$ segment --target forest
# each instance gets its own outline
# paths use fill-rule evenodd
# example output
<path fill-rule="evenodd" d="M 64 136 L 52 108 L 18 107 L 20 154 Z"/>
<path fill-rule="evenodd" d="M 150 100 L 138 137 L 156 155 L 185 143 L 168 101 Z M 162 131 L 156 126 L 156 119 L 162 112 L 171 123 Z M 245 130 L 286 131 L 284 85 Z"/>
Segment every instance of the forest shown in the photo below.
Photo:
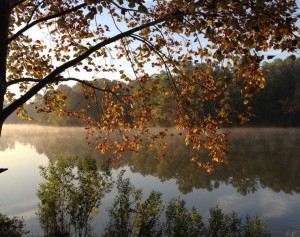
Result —
<path fill-rule="evenodd" d="M 196 119 L 201 120 L 204 116 L 211 115 L 216 111 L 219 104 L 226 103 L 231 110 L 226 113 L 230 113 L 231 121 L 222 125 L 226 126 L 236 126 L 241 123 L 250 126 L 264 126 L 293 127 L 300 126 L 300 59 L 294 56 L 290 56 L 285 59 L 276 59 L 269 63 L 265 62 L 260 69 L 265 75 L 266 85 L 264 89 L 249 94 L 249 98 L 245 98 L 242 91 L 248 88 L 242 88 L 238 81 L 229 84 L 221 103 L 217 97 L 201 101 L 201 95 L 196 95 L 201 93 L 201 85 L 196 85 L 195 90 L 186 92 L 187 113 L 193 113 Z M 72 86 L 60 84 L 56 90 L 48 90 L 43 94 L 37 94 L 34 99 L 24 106 L 28 116 L 22 119 L 16 114 L 11 115 L 6 123 L 25 123 L 60 126 L 83 126 L 84 117 L 90 116 L 96 120 L 103 115 L 102 111 L 104 110 L 106 105 L 101 103 L 102 97 L 106 95 L 101 91 L 94 90 L 93 92 L 84 88 L 81 82 Z M 148 125 L 151 126 L 170 127 L 175 125 L 178 118 L 177 102 L 175 98 L 174 93 L 166 72 L 162 71 L 158 74 L 151 75 L 152 80 L 142 92 L 145 100 L 139 104 L 138 97 L 134 108 L 137 114 L 143 110 L 144 102 L 148 101 L 150 107 Z M 132 81 L 125 83 L 118 80 L 110 80 L 102 78 L 94 81 L 95 88 L 113 88 L 122 89 L 124 97 L 132 92 L 139 93 L 140 86 L 138 81 Z M 214 79 L 217 85 L 225 83 L 233 78 L 229 68 L 227 72 L 214 67 Z M 187 75 L 194 75 L 196 70 L 204 70 L 206 65 L 202 64 L 195 65 L 187 64 L 183 71 Z M 88 93 L 93 93 L 95 99 L 90 102 Z M 130 122 L 132 114 L 126 114 L 125 110 L 126 120 Z M 173 77 L 176 84 L 176 72 Z M 54 95 L 58 99 L 54 101 L 52 99 Z"/>

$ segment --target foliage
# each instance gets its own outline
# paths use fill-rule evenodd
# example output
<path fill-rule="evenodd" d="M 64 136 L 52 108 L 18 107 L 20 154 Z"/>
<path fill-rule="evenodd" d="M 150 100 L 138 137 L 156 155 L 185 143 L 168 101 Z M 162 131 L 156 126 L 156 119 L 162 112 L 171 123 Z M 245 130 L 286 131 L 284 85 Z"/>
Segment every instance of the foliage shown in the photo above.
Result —
<path fill-rule="evenodd" d="M 225 215 L 222 211 L 222 210 L 217 207 L 215 208 L 210 210 L 209 226 L 208 231 L 208 236 L 242 236 L 241 221 L 241 219 L 237 217 L 237 214 L 233 212 L 231 215 Z"/>
<path fill-rule="evenodd" d="M 116 237 L 121 236 L 159 236 L 161 231 L 159 225 L 159 217 L 163 209 L 163 203 L 161 199 L 161 194 L 153 191 L 148 198 L 144 201 L 142 201 L 142 191 L 137 189 L 130 183 L 129 179 L 123 179 L 122 174 L 120 174 L 117 181 L 116 186 L 117 184 L 118 195 L 115 197 L 113 205 L 108 211 L 109 217 L 110 215 L 110 220 L 105 230 L 104 236 Z"/>
<path fill-rule="evenodd" d="M 175 237 L 186 236 L 201 236 L 205 234 L 205 227 L 202 221 L 202 218 L 199 213 L 197 209 L 193 208 L 190 212 L 185 206 L 185 202 L 179 198 L 171 200 L 166 208 L 166 215 L 165 232 L 165 236 Z"/>
<path fill-rule="evenodd" d="M 271 63 L 265 63 L 262 67 L 262 71 L 266 72 L 271 71 L 266 77 L 266 86 L 263 91 L 254 95 L 246 100 L 241 93 L 241 86 L 237 85 L 231 85 L 226 93 L 224 100 L 228 105 L 225 109 L 219 106 L 218 100 L 210 101 L 199 101 L 201 94 L 198 89 L 194 91 L 187 110 L 194 115 L 196 121 L 202 121 L 207 116 L 213 116 L 215 112 L 221 110 L 231 119 L 223 123 L 222 126 L 227 127 L 231 127 L 245 121 L 247 116 L 250 117 L 250 126 L 300 126 L 299 91 L 299 79 L 297 76 L 300 69 L 299 59 L 289 57 L 284 60 L 278 59 Z M 178 114 L 177 102 L 173 99 L 172 90 L 166 80 L 167 75 L 164 71 L 159 74 L 153 75 L 147 86 L 151 93 L 149 100 L 151 104 L 151 110 L 147 115 L 153 119 L 147 122 L 147 126 L 169 127 L 176 125 L 175 121 Z M 160 155 L 165 157 L 170 146 L 166 141 L 160 140 L 168 135 L 176 135 L 176 131 L 169 129 L 166 130 L 162 129 L 156 132 L 145 128 L 144 136 L 138 136 L 138 130 L 133 137 L 128 133 L 121 133 L 117 142 L 112 135 L 110 140 L 105 140 L 105 136 L 99 137 L 99 133 L 94 133 L 97 142 L 100 143 L 97 147 L 103 153 L 109 149 L 109 143 L 111 149 L 117 146 L 121 153 L 126 150 L 145 151 L 142 147 L 148 148 L 155 145 L 162 148 L 164 154 Z M 197 149 L 214 147 L 222 154 L 226 152 L 227 148 L 227 134 L 223 133 L 219 134 L 221 145 L 213 144 L 214 140 L 205 139 L 203 135 L 200 139 L 197 128 L 190 134 L 184 133 L 186 144 L 190 144 L 196 151 L 191 156 L 195 162 L 209 165 L 203 167 L 210 169 L 209 160 L 204 158 L 206 155 L 197 156 Z M 35 118 L 35 121 L 47 124 L 62 125 L 75 125 L 82 124 L 80 120 L 63 115 L 58 111 L 46 114 L 42 113 L 36 114 L 32 105 L 25 106 L 29 115 Z M 80 92 L 81 85 L 77 84 L 72 88 L 66 85 L 59 88 L 64 91 L 62 95 L 67 97 L 64 105 L 66 110 L 72 110 L 75 112 L 81 112 L 87 106 L 88 102 Z M 89 104 L 91 110 L 83 112 L 85 116 L 89 116 L 95 120 L 99 115 L 104 116 L 104 111 L 97 107 L 98 103 L 95 101 Z M 229 71 L 224 72 L 215 67 L 215 81 L 218 81 L 226 76 L 228 81 L 233 79 Z M 127 85 L 121 84 L 125 91 L 128 88 L 133 91 L 139 90 L 139 84 L 133 81 Z M 128 126 L 134 126 L 133 120 L 129 113 L 130 108 L 124 108 L 123 112 L 126 113 Z M 134 113 L 139 113 L 143 107 L 143 103 L 138 99 L 135 100 Z M 103 79 L 97 80 L 97 84 L 102 85 L 106 83 L 110 85 L 116 84 L 116 81 L 112 82 Z M 188 65 L 187 71 L 193 71 L 197 67 L 205 68 L 205 65 Z M 47 106 L 41 100 L 41 96 L 38 96 L 34 104 L 40 104 L 43 109 Z M 125 139 L 128 143 L 126 147 L 122 146 L 121 141 Z M 219 162 L 224 160 L 216 156 L 214 161 Z M 101 93 L 96 91 L 97 98 L 101 98 Z M 118 156 L 118 152 L 113 155 Z M 245 109 L 248 110 L 245 114 Z"/>
<path fill-rule="evenodd" d="M 118 193 L 114 200 L 112 207 L 107 211 L 110 218 L 104 232 L 101 236 L 118 237 L 125 236 L 129 237 L 134 236 L 157 237 L 161 236 L 176 237 L 184 236 L 191 237 L 226 237 L 230 236 L 253 237 L 266 237 L 270 236 L 268 229 L 267 221 L 261 219 L 256 216 L 253 218 L 247 216 L 245 222 L 234 212 L 230 214 L 225 214 L 219 207 L 211 208 L 207 226 L 203 223 L 202 218 L 197 209 L 188 210 L 185 206 L 185 201 L 179 198 L 172 198 L 166 206 L 161 199 L 162 194 L 154 191 L 151 192 L 148 198 L 143 200 L 143 192 L 133 186 L 128 178 L 124 179 L 122 174 L 120 174 L 116 183 Z M 38 213 L 42 227 L 45 231 L 44 236 L 92 236 L 92 230 L 89 223 L 91 216 L 95 210 L 91 211 L 90 207 L 96 208 L 100 205 L 103 191 L 99 191 L 100 186 L 98 186 L 96 191 L 93 184 L 98 183 L 94 181 L 95 164 L 92 159 L 87 159 L 85 164 L 80 165 L 85 166 L 84 171 L 77 171 L 77 173 L 85 176 L 84 180 L 88 177 L 89 181 L 85 184 L 80 184 L 80 177 L 76 180 L 72 178 L 73 184 L 59 183 L 54 182 L 63 177 L 55 177 L 62 171 L 61 175 L 67 175 L 70 179 L 71 164 L 75 164 L 69 160 L 63 160 L 40 170 L 44 173 L 47 183 L 41 185 L 38 195 L 42 202 L 39 207 Z M 0 214 L 0 234 L 4 237 L 20 237 L 29 232 L 24 229 L 24 223 L 22 219 L 15 217 L 9 219 L 6 215 Z M 71 200 L 69 195 L 74 195 L 67 186 L 75 185 L 78 180 L 78 189 L 84 190 L 84 188 L 89 187 L 88 193 L 80 193 L 85 200 L 75 199 Z M 65 192 L 54 196 L 55 191 L 62 192 L 57 189 L 50 193 L 50 188 L 54 190 L 55 186 L 50 187 L 50 183 L 66 188 Z M 74 208 L 78 208 L 77 216 L 73 214 Z M 89 194 L 98 192 L 102 192 L 99 196 Z M 164 221 L 163 223 L 161 216 L 165 210 Z M 110 189 L 112 183 L 106 183 Z M 76 201 L 76 203 L 67 203 L 71 201 Z M 48 189 L 46 194 L 46 184 Z M 64 205 L 62 208 L 58 205 Z"/>
<path fill-rule="evenodd" d="M 152 89 L 150 71 L 164 68 L 166 72 L 165 80 L 172 90 L 168 101 L 176 101 L 177 112 L 173 122 L 179 130 L 186 130 L 187 142 L 194 144 L 195 149 L 205 148 L 210 151 L 211 162 L 194 161 L 211 171 L 214 164 L 223 161 L 227 146 L 226 139 L 228 134 L 220 132 L 220 127 L 229 120 L 228 114 L 231 109 L 226 99 L 226 93 L 232 84 L 240 86 L 244 97 L 248 99 L 265 86 L 264 74 L 259 66 L 264 58 L 264 52 L 271 49 L 293 52 L 298 49 L 297 5 L 295 0 L 281 1 L 249 0 L 199 1 L 166 0 L 154 1 L 134 0 L 111 0 L 107 1 L 93 0 L 75 0 L 71 2 L 66 0 L 21 0 L 0 0 L 1 27 L 0 55 L 0 129 L 9 115 L 15 112 L 22 118 L 30 120 L 23 105 L 43 89 L 44 108 L 35 108 L 40 112 L 51 113 L 55 111 L 69 116 L 81 118 L 88 129 L 88 136 L 95 136 L 98 142 L 97 148 L 102 152 L 113 150 L 117 158 L 126 150 L 138 150 L 142 144 L 141 139 L 153 140 L 160 136 L 150 134 L 147 128 L 150 122 L 162 119 L 151 114 L 155 100 L 151 100 Z M 66 99 L 55 86 L 67 81 L 79 82 L 82 86 L 81 92 L 88 101 L 81 111 L 64 111 L 63 106 Z M 140 87 L 136 90 L 124 90 L 122 83 L 100 85 L 93 81 L 97 74 L 106 73 L 115 73 L 125 84 L 134 80 Z M 189 105 L 197 101 L 215 105 L 210 114 L 203 114 L 201 106 L 195 111 L 189 109 Z M 233 76 L 230 80 L 226 77 L 214 81 L 216 67 L 225 72 L 230 71 Z M 187 65 L 200 63 L 207 66 L 186 71 Z M 107 136 L 120 132 L 120 140 Z M 88 114 L 95 109 L 99 112 L 96 118 Z M 13 86 L 18 86 L 20 94 L 13 92 Z M 243 122 L 247 120 L 243 114 L 238 115 Z M 91 103 L 97 103 L 96 107 L 92 108 Z M 85 73 L 81 78 L 77 73 Z M 101 92 L 100 98 L 96 92 Z M 7 103 L 3 104 L 6 97 Z"/>
<path fill-rule="evenodd" d="M 0 213 L 0 236 L 3 237 L 20 237 L 30 232 L 26 230 L 25 231 L 25 227 L 24 220 L 22 219 L 17 217 L 13 217 L 11 218 L 7 216 L 4 214 Z"/>
<path fill-rule="evenodd" d="M 253 119 L 253 124 L 265 125 L 265 124 L 281 126 L 299 126 L 300 122 L 299 118 L 300 112 L 300 88 L 299 90 L 300 81 L 298 76 L 300 72 L 300 58 L 289 57 L 284 60 L 277 59 L 270 63 L 265 63 L 262 68 L 263 71 L 269 71 L 270 73 L 266 76 L 267 84 L 266 88 L 260 93 L 253 98 L 251 105 L 253 108 L 253 112 L 255 116 Z"/>
<path fill-rule="evenodd" d="M 145 201 L 141 202 L 142 190 L 138 190 L 131 184 L 129 179 L 123 179 L 122 174 L 118 177 L 117 185 L 118 195 L 115 197 L 113 205 L 109 210 L 110 220 L 106 227 L 105 232 L 102 236 L 125 236 L 129 237 L 134 236 L 158 236 L 179 237 L 183 236 L 190 237 L 219 237 L 238 236 L 243 237 L 258 236 L 265 237 L 270 236 L 268 229 L 267 222 L 256 217 L 252 218 L 247 215 L 245 223 L 235 212 L 225 215 L 219 207 L 211 208 L 207 227 L 203 224 L 202 218 L 197 209 L 188 210 L 185 206 L 185 202 L 179 198 L 173 198 L 165 208 L 163 204 L 160 194 L 153 191 Z M 165 222 L 162 223 L 160 216 L 165 209 Z"/>
<path fill-rule="evenodd" d="M 246 222 L 243 228 L 244 236 L 247 237 L 266 237 L 271 236 L 269 232 L 267 230 L 267 222 L 263 220 L 260 220 L 256 215 L 254 218 L 250 218 L 248 215 L 246 218 Z"/>
<path fill-rule="evenodd" d="M 46 236 L 52 236 L 69 234 L 73 233 L 75 237 L 81 237 L 90 236 L 91 232 L 89 221 L 96 213 L 98 207 L 101 203 L 101 199 L 104 197 L 105 193 L 111 191 L 111 184 L 109 171 L 102 171 L 101 173 L 97 170 L 96 161 L 88 157 L 86 157 L 83 162 L 79 162 L 76 173 L 74 172 L 75 166 L 75 160 L 60 160 L 56 162 L 49 162 L 48 167 L 41 167 L 41 174 L 46 182 L 41 184 L 40 185 L 37 195 L 40 200 L 39 209 L 37 213 L 43 230 Z"/>
<path fill-rule="evenodd" d="M 245 101 L 241 92 L 241 87 L 237 85 L 231 85 L 226 94 L 225 100 L 228 102 L 227 112 L 231 119 L 228 123 L 224 123 L 223 126 L 235 126 L 241 122 L 240 116 L 244 114 L 250 116 L 249 124 L 253 126 L 300 126 L 299 113 L 300 113 L 299 98 L 299 77 L 297 76 L 300 72 L 300 58 L 289 57 L 285 59 L 277 59 L 272 62 L 262 64 L 261 71 L 268 73 L 265 77 L 266 83 L 265 89 Z M 152 76 L 152 80 L 147 84 L 148 88 L 151 92 L 149 99 L 152 105 L 151 114 L 152 119 L 148 125 L 159 127 L 171 127 L 176 125 L 175 121 L 178 114 L 177 106 L 172 95 L 172 89 L 166 79 L 167 78 L 166 71 Z M 45 110 L 47 109 L 42 95 L 37 95 L 34 100 L 34 104 L 26 104 L 24 107 L 33 119 L 35 123 L 65 126 L 83 125 L 81 119 L 72 118 L 63 114 L 59 111 L 54 111 L 50 113 L 37 113 L 33 107 L 37 105 Z M 74 86 L 62 85 L 57 87 L 66 98 L 64 108 L 71 111 L 78 112 L 87 107 L 87 101 L 80 92 L 81 87 L 78 83 Z M 213 114 L 218 107 L 218 101 L 199 101 L 199 90 L 194 90 L 188 109 L 190 112 L 203 111 L 197 114 L 197 120 L 202 121 L 204 115 Z M 218 81 L 227 76 L 227 80 L 231 80 L 231 76 L 230 72 L 223 72 L 215 67 L 215 81 Z M 90 116 L 96 120 L 98 113 L 103 114 L 103 111 L 97 111 L 97 104 L 92 102 L 91 107 Z M 122 88 L 128 88 L 132 90 L 138 90 L 139 84 L 132 82 L 127 85 L 122 83 Z M 116 81 L 109 82 L 103 78 L 97 81 L 98 84 L 109 83 L 113 85 Z M 7 122 L 18 122 L 17 118 L 9 118 Z M 194 70 L 195 66 L 189 64 L 189 71 Z M 135 107 L 136 111 L 140 110 L 141 103 Z M 98 98 L 101 98 L 101 92 L 96 92 Z M 243 112 L 248 109 L 247 114 Z M 203 69 L 206 66 L 202 65 Z"/>
<path fill-rule="evenodd" d="M 230 214 L 224 214 L 218 206 L 210 210 L 210 215 L 209 222 L 206 235 L 204 236 L 216 236 L 220 237 L 233 236 L 242 236 L 246 237 L 255 236 L 259 236 L 264 237 L 271 236 L 268 230 L 267 223 L 265 220 L 261 220 L 256 216 L 253 218 L 247 216 L 244 224 L 235 212 L 233 212 Z"/>

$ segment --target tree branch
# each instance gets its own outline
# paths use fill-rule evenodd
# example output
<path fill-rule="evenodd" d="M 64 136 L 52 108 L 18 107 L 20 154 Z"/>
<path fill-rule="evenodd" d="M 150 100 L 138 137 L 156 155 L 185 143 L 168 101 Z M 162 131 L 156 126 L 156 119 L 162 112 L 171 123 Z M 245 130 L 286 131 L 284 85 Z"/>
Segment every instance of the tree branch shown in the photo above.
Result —
<path fill-rule="evenodd" d="M 14 79 L 10 81 L 9 81 L 6 83 L 7 87 L 20 83 L 25 82 L 37 82 L 41 81 L 41 79 L 31 78 L 21 78 L 17 79 Z"/>
<path fill-rule="evenodd" d="M 177 95 L 179 95 L 179 92 L 174 79 L 171 73 L 168 65 L 165 59 L 167 56 L 163 53 L 158 51 L 152 43 L 152 42 L 149 41 L 140 36 L 134 34 L 130 36 L 139 41 L 140 41 L 145 44 L 159 56 L 163 63 L 167 71 L 169 79 L 170 77 L 172 81 L 172 84 L 170 83 L 171 88 L 173 86 Z"/>
<path fill-rule="evenodd" d="M 63 82 L 70 81 L 75 81 L 82 84 L 87 86 L 98 91 L 111 93 L 113 95 L 118 99 L 119 99 L 118 95 L 111 90 L 107 89 L 100 88 L 96 86 L 95 86 L 88 81 L 75 78 L 60 78 L 58 76 L 56 81 L 62 82 L 65 81 Z"/>
<path fill-rule="evenodd" d="M 26 31 L 36 25 L 42 22 L 46 21 L 62 16 L 78 10 L 88 5 L 85 3 L 84 3 L 72 8 L 67 10 L 63 12 L 60 12 L 56 14 L 41 18 L 31 23 L 26 25 L 25 27 L 21 29 L 7 40 L 7 44 L 11 43 L 11 42 L 17 38 Z"/>
<path fill-rule="evenodd" d="M 118 95 L 112 91 L 107 89 L 103 89 L 96 86 L 95 86 L 88 81 L 79 79 L 77 78 L 71 78 L 55 77 L 53 80 L 48 83 L 48 84 L 58 82 L 76 81 L 77 82 L 87 86 L 93 89 L 103 92 L 108 92 L 112 94 L 117 98 L 118 98 Z M 18 78 L 20 79 L 15 79 L 10 81 L 7 83 L 7 87 L 20 83 L 25 82 L 33 82 L 37 83 L 41 82 L 41 79 L 33 78 Z"/>
<path fill-rule="evenodd" d="M 119 34 L 111 38 L 105 40 L 95 45 L 89 49 L 79 56 L 65 63 L 58 67 L 49 74 L 45 78 L 41 80 L 22 96 L 8 106 L 2 111 L 5 119 L 17 109 L 17 108 L 25 103 L 35 95 L 40 90 L 46 86 L 47 84 L 55 82 L 57 76 L 69 68 L 77 64 L 87 58 L 96 51 L 107 45 L 117 41 L 125 37 L 127 37 L 134 33 L 165 21 L 178 18 L 182 18 L 183 15 L 179 14 L 172 14 L 164 17 L 142 25 L 127 31 Z"/>
<path fill-rule="evenodd" d="M 33 11 L 32 12 L 28 21 L 27 22 L 26 26 L 28 26 L 30 23 L 35 13 L 39 7 L 45 0 L 42 1 L 34 7 Z"/>

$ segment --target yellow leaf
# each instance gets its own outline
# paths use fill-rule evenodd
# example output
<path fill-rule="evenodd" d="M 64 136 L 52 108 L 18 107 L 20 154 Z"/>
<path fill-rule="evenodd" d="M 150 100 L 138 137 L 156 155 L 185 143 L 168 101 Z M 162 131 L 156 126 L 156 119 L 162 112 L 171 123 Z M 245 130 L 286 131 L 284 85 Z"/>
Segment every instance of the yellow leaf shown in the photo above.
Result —
<path fill-rule="evenodd" d="M 187 145 L 190 143 L 191 137 L 190 135 L 187 135 L 185 139 L 186 146 Z"/>

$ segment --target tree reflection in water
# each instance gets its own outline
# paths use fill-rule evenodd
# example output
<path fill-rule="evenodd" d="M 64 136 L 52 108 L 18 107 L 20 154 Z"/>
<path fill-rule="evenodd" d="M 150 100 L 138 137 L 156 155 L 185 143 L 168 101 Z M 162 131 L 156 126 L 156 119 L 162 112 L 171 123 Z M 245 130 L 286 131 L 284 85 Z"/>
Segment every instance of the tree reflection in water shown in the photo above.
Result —
<path fill-rule="evenodd" d="M 300 181 L 299 177 L 300 165 L 300 161 L 299 157 L 300 151 L 300 129 L 258 128 L 240 128 L 238 129 L 230 129 L 231 133 L 230 140 L 230 148 L 225 163 L 217 166 L 216 171 L 209 174 L 202 170 L 194 163 L 190 161 L 192 149 L 186 146 L 180 137 L 170 137 L 168 155 L 166 159 L 162 159 L 161 150 L 149 149 L 145 149 L 140 152 L 139 156 L 134 155 L 124 160 L 133 172 L 139 173 L 143 175 L 151 175 L 157 177 L 162 181 L 175 179 L 178 186 L 179 191 L 184 194 L 191 192 L 195 189 L 204 189 L 211 191 L 218 188 L 221 184 L 232 185 L 241 195 L 245 195 L 255 192 L 259 189 L 268 187 L 275 192 L 296 193 L 300 193 Z M 204 153 L 199 153 L 194 155 L 202 160 L 206 158 Z"/>
<path fill-rule="evenodd" d="M 279 128 L 231 128 L 230 143 L 230 150 L 226 162 L 218 166 L 215 172 L 208 174 L 204 172 L 196 165 L 190 161 L 192 149 L 186 145 L 182 137 L 175 136 L 167 138 L 169 147 L 166 159 L 163 159 L 161 150 L 157 149 L 147 149 L 141 150 L 138 156 L 134 154 L 125 154 L 123 162 L 115 166 L 115 169 L 127 164 L 132 172 L 158 177 L 162 181 L 175 179 L 181 193 L 185 194 L 193 191 L 193 189 L 205 189 L 209 191 L 218 188 L 220 184 L 229 184 L 236 188 L 237 192 L 243 195 L 254 192 L 259 189 L 268 187 L 275 192 L 296 193 L 300 193 L 300 181 L 299 177 L 300 163 L 299 155 L 300 153 L 300 128 L 287 129 Z M 48 128 L 40 126 L 35 127 L 27 126 L 12 126 L 7 126 L 0 144 L 0 150 L 13 148 L 16 141 L 34 146 L 38 153 L 46 154 L 50 160 L 57 160 L 61 157 L 72 157 L 76 156 L 83 157 L 87 154 L 97 157 L 98 166 L 102 164 L 105 159 L 87 146 L 83 144 L 82 138 L 86 134 L 83 128 Z M 198 159 L 203 159 L 204 154 L 200 153 L 196 155 L 200 158 Z"/>

